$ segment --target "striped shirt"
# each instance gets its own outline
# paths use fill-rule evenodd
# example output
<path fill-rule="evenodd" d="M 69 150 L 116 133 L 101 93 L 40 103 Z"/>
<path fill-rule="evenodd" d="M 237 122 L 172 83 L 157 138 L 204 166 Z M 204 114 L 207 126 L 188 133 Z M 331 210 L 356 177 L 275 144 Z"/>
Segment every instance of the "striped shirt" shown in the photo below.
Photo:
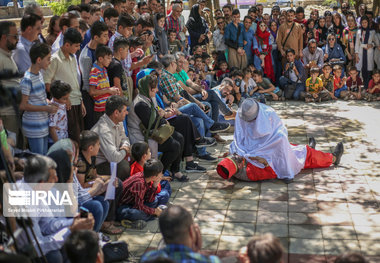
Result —
<path fill-rule="evenodd" d="M 95 63 L 94 63 L 90 73 L 89 84 L 90 86 L 94 86 L 98 90 L 109 89 L 110 87 L 109 81 L 106 68 L 105 67 L 101 68 L 100 66 Z M 104 112 L 107 98 L 112 95 L 109 93 L 108 93 L 101 95 L 92 97 L 94 98 L 94 111 L 97 112 Z"/>
<path fill-rule="evenodd" d="M 20 84 L 22 94 L 28 96 L 28 104 L 39 106 L 47 106 L 47 97 L 46 93 L 45 86 L 41 72 L 38 74 L 34 74 L 27 70 Z M 49 135 L 49 123 L 48 112 L 33 112 L 25 111 L 22 118 L 22 124 L 24 135 L 28 138 L 42 138 Z"/>
<path fill-rule="evenodd" d="M 156 192 L 157 188 L 153 187 L 148 183 L 146 182 L 143 174 L 141 173 L 131 176 L 123 182 L 123 192 L 120 200 L 120 205 L 128 205 L 134 208 L 142 211 L 149 215 L 153 215 L 155 211 L 155 208 L 151 208 L 143 204 L 146 203 L 150 203 L 155 200 Z"/>

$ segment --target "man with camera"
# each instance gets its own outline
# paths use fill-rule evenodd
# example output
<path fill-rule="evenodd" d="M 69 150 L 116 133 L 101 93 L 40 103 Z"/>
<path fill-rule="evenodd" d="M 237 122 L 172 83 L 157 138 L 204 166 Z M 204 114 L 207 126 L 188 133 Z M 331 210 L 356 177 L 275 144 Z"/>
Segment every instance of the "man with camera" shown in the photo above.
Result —
<path fill-rule="evenodd" d="M 308 45 L 307 47 L 303 49 L 303 62 L 306 69 L 309 72 L 311 68 L 316 67 L 320 68 L 320 70 L 323 66 L 324 60 L 324 56 L 323 51 L 321 48 L 317 47 L 317 43 L 315 39 L 311 39 L 310 41 L 309 39 Z"/>
<path fill-rule="evenodd" d="M 296 100 L 300 99 L 301 92 L 305 91 L 305 68 L 300 60 L 295 60 L 296 54 L 293 49 L 288 49 L 286 52 L 286 59 L 287 61 L 285 65 L 285 69 L 283 74 L 280 78 L 280 86 L 284 91 L 286 100 L 292 98 Z"/>

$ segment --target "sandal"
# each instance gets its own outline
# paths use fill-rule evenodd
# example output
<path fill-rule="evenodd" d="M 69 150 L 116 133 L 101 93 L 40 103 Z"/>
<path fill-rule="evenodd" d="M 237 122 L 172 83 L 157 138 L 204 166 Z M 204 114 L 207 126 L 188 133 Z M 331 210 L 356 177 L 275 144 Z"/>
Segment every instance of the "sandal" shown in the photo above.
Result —
<path fill-rule="evenodd" d="M 101 232 L 102 232 L 109 235 L 117 235 L 122 233 L 123 231 L 123 229 L 116 226 L 109 222 L 104 222 L 101 228 Z"/>
<path fill-rule="evenodd" d="M 146 224 L 147 225 L 146 221 L 142 220 L 140 220 L 132 221 L 124 219 L 125 220 L 121 220 L 121 224 L 124 228 L 131 229 L 136 229 L 140 230 L 144 228 L 145 228 Z"/>

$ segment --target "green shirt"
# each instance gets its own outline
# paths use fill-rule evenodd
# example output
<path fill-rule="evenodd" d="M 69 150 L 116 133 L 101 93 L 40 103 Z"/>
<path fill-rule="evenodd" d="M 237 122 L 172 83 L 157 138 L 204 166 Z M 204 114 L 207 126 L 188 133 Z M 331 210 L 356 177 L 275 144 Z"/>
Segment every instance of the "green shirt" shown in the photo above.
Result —
<path fill-rule="evenodd" d="M 182 69 L 179 73 L 177 72 L 174 74 L 173 74 L 175 78 L 178 81 L 182 81 L 187 87 L 187 84 L 186 83 L 189 78 L 186 72 Z"/>

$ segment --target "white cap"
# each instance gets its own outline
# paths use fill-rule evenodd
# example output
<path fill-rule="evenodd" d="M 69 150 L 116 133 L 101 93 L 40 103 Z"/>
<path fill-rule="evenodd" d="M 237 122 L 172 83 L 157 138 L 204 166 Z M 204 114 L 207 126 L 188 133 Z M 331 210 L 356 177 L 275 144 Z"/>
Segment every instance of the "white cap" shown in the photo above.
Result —
<path fill-rule="evenodd" d="M 245 99 L 241 105 L 238 110 L 239 117 L 243 120 L 247 122 L 253 121 L 253 120 L 257 118 L 259 111 L 259 106 L 258 102 L 255 99 L 251 98 L 247 98 L 249 99 Z"/>

